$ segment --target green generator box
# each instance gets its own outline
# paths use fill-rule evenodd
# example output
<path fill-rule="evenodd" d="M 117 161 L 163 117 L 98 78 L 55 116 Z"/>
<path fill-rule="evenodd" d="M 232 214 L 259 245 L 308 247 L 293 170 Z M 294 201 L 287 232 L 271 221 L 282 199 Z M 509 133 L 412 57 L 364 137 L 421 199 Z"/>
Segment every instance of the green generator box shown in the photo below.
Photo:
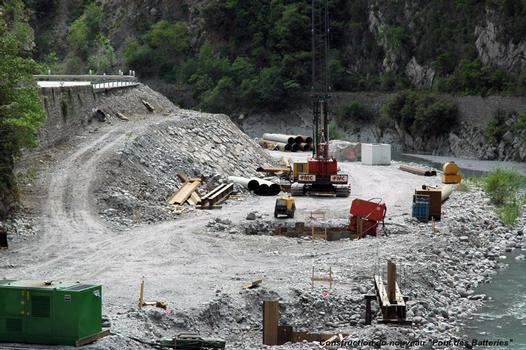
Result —
<path fill-rule="evenodd" d="M 102 332 L 102 285 L 94 285 L 77 283 L 32 281 L 26 280 L 0 280 L 0 342 L 15 342 L 41 344 L 66 345 L 78 345 L 80 341 L 94 337 Z"/>

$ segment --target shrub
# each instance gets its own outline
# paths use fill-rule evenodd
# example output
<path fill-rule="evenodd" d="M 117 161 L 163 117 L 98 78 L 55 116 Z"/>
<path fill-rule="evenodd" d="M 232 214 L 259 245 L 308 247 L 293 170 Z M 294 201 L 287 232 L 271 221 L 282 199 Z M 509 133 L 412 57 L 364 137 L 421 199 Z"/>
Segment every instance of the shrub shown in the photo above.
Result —
<path fill-rule="evenodd" d="M 408 133 L 418 136 L 439 136 L 447 133 L 456 125 L 458 117 L 457 109 L 452 100 L 445 97 L 431 94 L 425 92 L 409 91 L 404 91 L 388 97 L 381 109 L 381 113 L 384 120 L 383 124 L 388 124 L 384 121 L 388 118 L 392 120 Z"/>
<path fill-rule="evenodd" d="M 494 116 L 489 120 L 484 130 L 484 136 L 487 142 L 493 142 L 497 143 L 501 141 L 503 136 L 506 132 L 506 127 L 505 123 L 507 118 L 507 113 L 503 112 L 502 110 L 498 110 Z"/>
<path fill-rule="evenodd" d="M 498 168 L 489 172 L 484 176 L 483 185 L 484 189 L 488 194 L 492 203 L 496 205 L 502 205 L 512 203 L 517 201 L 518 192 L 525 181 L 525 177 L 520 174 L 516 169 L 502 169 Z"/>
<path fill-rule="evenodd" d="M 338 124 L 346 128 L 353 122 L 358 123 L 369 123 L 372 119 L 372 115 L 360 102 L 354 101 L 349 104 L 345 105 L 339 109 L 336 113 L 336 118 Z"/>

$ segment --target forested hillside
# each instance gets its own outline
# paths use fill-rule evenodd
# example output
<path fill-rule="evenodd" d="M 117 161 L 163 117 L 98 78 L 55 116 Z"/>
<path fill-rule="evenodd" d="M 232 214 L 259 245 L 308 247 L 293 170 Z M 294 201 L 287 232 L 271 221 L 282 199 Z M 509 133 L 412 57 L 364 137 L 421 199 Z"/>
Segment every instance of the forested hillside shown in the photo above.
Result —
<path fill-rule="evenodd" d="M 310 0 L 258 0 L 252 1 L 230 0 L 139 1 L 109 0 L 101 1 L 79 0 L 65 1 L 31 0 L 26 2 L 33 12 L 32 23 L 36 31 L 36 58 L 53 71 L 66 73 L 99 72 L 133 69 L 144 79 L 160 79 L 191 93 L 192 99 L 189 103 L 208 110 L 224 111 L 267 108 L 283 108 L 297 93 L 310 89 Z M 526 89 L 526 2 L 522 0 L 445 0 L 441 1 L 417 0 L 329 0 L 331 16 L 331 67 L 333 88 L 342 91 L 376 90 L 387 91 L 414 88 L 457 94 L 523 94 Z"/>

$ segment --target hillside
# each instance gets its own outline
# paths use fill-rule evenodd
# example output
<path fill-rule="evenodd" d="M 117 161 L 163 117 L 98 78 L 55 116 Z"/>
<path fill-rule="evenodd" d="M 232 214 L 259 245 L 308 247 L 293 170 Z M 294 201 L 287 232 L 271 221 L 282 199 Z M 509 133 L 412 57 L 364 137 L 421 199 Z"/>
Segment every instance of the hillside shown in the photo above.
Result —
<path fill-rule="evenodd" d="M 291 0 L 225 1 L 217 0 L 141 1 L 106 0 L 97 2 L 84 0 L 54 1 L 34 0 L 27 2 L 33 12 L 32 24 L 36 32 L 36 58 L 53 71 L 70 73 L 115 71 L 133 69 L 143 79 L 147 79 L 178 103 L 216 112 L 248 111 L 266 109 L 278 109 L 288 106 L 300 92 L 308 90 L 310 85 L 310 1 Z M 522 0 L 489 1 L 437 1 L 405 0 L 396 2 L 379 0 L 331 0 L 330 4 L 331 20 L 331 67 L 333 88 L 337 91 L 357 91 L 370 90 L 391 91 L 414 88 L 464 95 L 509 94 L 523 94 L 526 87 L 526 2 Z"/>

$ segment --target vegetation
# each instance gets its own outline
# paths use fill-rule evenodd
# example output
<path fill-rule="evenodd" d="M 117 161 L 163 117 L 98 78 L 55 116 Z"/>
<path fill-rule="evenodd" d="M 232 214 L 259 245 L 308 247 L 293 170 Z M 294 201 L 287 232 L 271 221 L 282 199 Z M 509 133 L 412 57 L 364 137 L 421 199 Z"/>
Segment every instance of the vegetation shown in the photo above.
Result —
<path fill-rule="evenodd" d="M 521 131 L 526 130 L 526 112 L 518 113 L 513 112 L 509 113 L 499 110 L 488 122 L 484 130 L 484 135 L 486 142 L 496 144 L 500 143 L 503 139 L 503 136 L 508 132 L 516 133 Z"/>
<path fill-rule="evenodd" d="M 111 16 L 112 21 L 105 21 L 101 2 L 96 0 L 81 0 L 82 6 L 65 4 L 59 7 L 58 1 L 26 0 L 33 11 L 33 22 L 39 33 L 37 40 L 37 56 L 44 68 L 68 73 L 101 72 L 123 67 L 115 67 L 116 59 L 112 41 L 123 54 L 128 69 L 136 70 L 141 77 L 157 78 L 191 91 L 194 99 L 192 105 L 203 109 L 226 112 L 257 109 L 278 109 L 294 104 L 296 97 L 310 89 L 310 2 L 301 0 L 214 0 L 203 2 L 198 11 L 191 11 L 191 5 L 181 5 L 178 17 L 162 13 L 160 19 L 139 15 L 133 21 L 126 18 L 125 13 Z M 414 57 L 419 64 L 434 69 L 433 85 L 429 90 L 440 93 L 485 95 L 495 93 L 526 93 L 526 70 L 516 67 L 504 70 L 486 65 L 479 60 L 476 46 L 476 28 L 486 21 L 487 6 L 494 10 L 498 41 L 518 43 L 526 36 L 526 7 L 523 0 L 483 1 L 467 0 L 430 2 L 418 7 L 414 1 L 376 1 L 373 6 L 370 0 L 329 0 L 331 35 L 329 67 L 333 91 L 358 91 L 371 90 L 392 92 L 416 88 L 409 82 L 406 71 L 407 64 Z M 64 13 L 69 16 L 67 33 L 58 35 L 52 19 Z M 127 28 L 130 37 L 122 41 L 120 28 Z M 373 26 L 372 15 L 380 20 Z M 226 97 L 233 99 L 226 105 Z"/>
<path fill-rule="evenodd" d="M 373 121 L 373 116 L 371 112 L 367 110 L 365 106 L 355 100 L 349 104 L 344 105 L 337 111 L 335 115 L 335 119 L 338 125 L 344 128 L 348 128 L 356 123 L 361 124 L 365 123 L 369 123 Z"/>
<path fill-rule="evenodd" d="M 0 220 L 12 210 L 16 199 L 16 182 L 13 174 L 14 158 L 20 154 L 21 148 L 36 144 L 35 132 L 44 115 L 32 75 L 37 71 L 38 66 L 28 55 L 27 48 L 31 47 L 32 37 L 32 31 L 27 22 L 27 12 L 21 0 L 3 1 L 3 6 L 0 6 L 0 32 L 4 33 L 0 38 L 0 94 Z"/>
<path fill-rule="evenodd" d="M 456 107 L 452 101 L 445 97 L 424 92 L 410 91 L 404 91 L 395 94 L 388 98 L 381 109 L 382 119 L 382 124 L 387 123 L 387 120 L 392 120 L 406 132 L 416 136 L 439 136 L 447 133 L 450 129 L 456 125 L 458 116 Z"/>
<path fill-rule="evenodd" d="M 514 169 L 509 170 L 501 169 L 495 169 L 487 174 L 483 179 L 483 187 L 489 196 L 491 201 L 497 208 L 497 210 L 502 221 L 507 225 L 512 225 L 519 216 L 522 205 L 526 204 L 526 197 L 523 192 L 524 186 L 526 183 L 526 178 Z"/>

